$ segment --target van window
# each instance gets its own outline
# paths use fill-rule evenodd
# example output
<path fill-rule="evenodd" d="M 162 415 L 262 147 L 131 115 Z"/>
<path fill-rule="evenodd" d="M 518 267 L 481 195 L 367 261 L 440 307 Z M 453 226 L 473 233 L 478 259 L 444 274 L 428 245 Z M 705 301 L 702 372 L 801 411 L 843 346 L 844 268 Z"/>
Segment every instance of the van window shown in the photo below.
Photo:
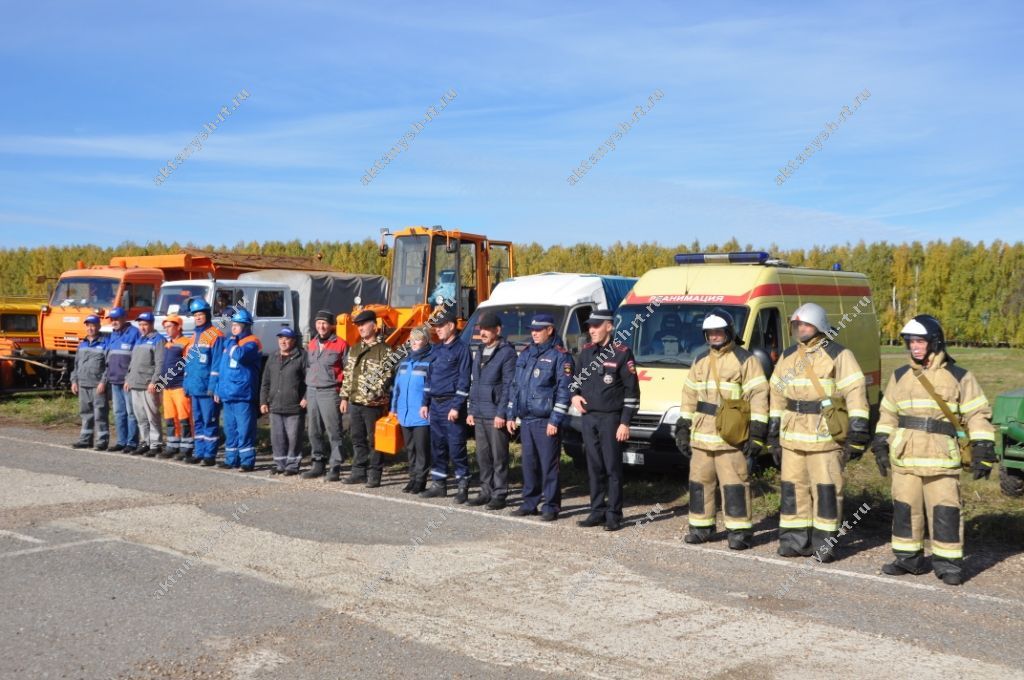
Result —
<path fill-rule="evenodd" d="M 245 297 L 242 289 L 222 288 L 217 290 L 215 297 L 213 308 L 213 314 L 217 316 L 222 315 L 226 309 L 241 306 L 245 306 Z"/>
<path fill-rule="evenodd" d="M 694 359 L 707 347 L 702 328 L 703 320 L 710 310 L 720 305 L 682 304 L 641 305 L 637 304 L 621 306 L 615 316 L 616 337 L 630 346 L 634 353 L 638 365 L 690 366 Z M 733 306 L 723 306 L 734 318 L 738 335 L 742 336 L 749 311 L 747 307 Z"/>
<path fill-rule="evenodd" d="M 121 306 L 127 309 L 139 307 L 153 307 L 155 299 L 155 287 L 153 284 L 139 283 L 126 283 L 124 289 Z"/>
<path fill-rule="evenodd" d="M 781 316 L 778 308 L 765 308 L 760 310 L 756 319 L 752 333 L 749 350 L 761 349 L 770 357 L 773 364 L 777 362 L 781 351 Z"/>
<path fill-rule="evenodd" d="M 262 290 L 257 293 L 255 316 L 261 318 L 276 318 L 283 317 L 285 312 L 284 292 L 279 290 Z"/>
<path fill-rule="evenodd" d="M 589 334 L 586 329 L 586 320 L 590 317 L 591 308 L 586 306 L 575 309 L 570 315 L 564 339 L 566 349 L 575 354 L 589 341 Z"/>

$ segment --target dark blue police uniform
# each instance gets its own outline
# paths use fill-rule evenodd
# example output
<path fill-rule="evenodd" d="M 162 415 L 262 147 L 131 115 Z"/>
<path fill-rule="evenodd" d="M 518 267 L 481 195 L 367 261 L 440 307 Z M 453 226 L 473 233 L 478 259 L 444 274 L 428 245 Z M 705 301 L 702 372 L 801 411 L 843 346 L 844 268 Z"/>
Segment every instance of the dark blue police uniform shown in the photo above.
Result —
<path fill-rule="evenodd" d="M 466 407 L 470 385 L 470 350 L 457 334 L 452 341 L 433 345 L 423 390 L 423 405 L 429 408 L 432 462 L 431 473 L 432 482 L 445 485 L 448 474 L 449 457 L 454 467 L 455 476 L 458 481 L 469 480 L 469 467 L 465 425 Z M 453 409 L 460 412 L 456 421 L 448 421 L 448 412 Z"/>

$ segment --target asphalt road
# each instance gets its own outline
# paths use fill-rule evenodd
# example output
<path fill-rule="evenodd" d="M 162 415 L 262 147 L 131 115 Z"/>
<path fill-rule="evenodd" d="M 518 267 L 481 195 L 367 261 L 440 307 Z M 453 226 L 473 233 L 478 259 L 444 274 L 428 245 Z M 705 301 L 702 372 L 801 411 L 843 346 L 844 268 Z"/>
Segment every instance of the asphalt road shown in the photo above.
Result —
<path fill-rule="evenodd" d="M 451 498 L 426 501 L 399 493 L 404 478 L 386 473 L 384 488 L 375 489 L 194 467 L 160 460 L 69 449 L 67 433 L 5 427 L 0 434 L 0 678 L 486 678 L 579 677 L 660 678 L 933 677 L 1024 678 L 1024 589 L 1020 588 L 1021 555 L 1012 551 L 982 564 L 962 588 L 946 587 L 932 576 L 892 578 L 877 574 L 886 548 L 853 530 L 837 564 L 820 566 L 775 557 L 772 527 L 762 527 L 754 550 L 734 554 L 720 544 L 692 547 L 680 542 L 685 506 L 652 513 L 655 521 L 613 534 L 574 526 L 584 501 L 570 498 L 561 520 L 550 523 L 453 505 Z M 652 508 L 637 506 L 626 514 L 635 522 Z"/>

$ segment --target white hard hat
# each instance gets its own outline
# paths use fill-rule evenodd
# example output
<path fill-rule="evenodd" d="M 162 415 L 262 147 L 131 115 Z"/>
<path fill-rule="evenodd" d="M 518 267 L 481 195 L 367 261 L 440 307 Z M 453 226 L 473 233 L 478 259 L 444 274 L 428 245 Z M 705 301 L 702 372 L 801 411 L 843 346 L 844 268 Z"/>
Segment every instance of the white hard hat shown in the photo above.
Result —
<path fill-rule="evenodd" d="M 729 320 L 727 320 L 721 316 L 712 312 L 707 315 L 703 321 L 702 326 L 703 330 L 719 329 L 730 328 L 732 324 Z"/>
<path fill-rule="evenodd" d="M 827 319 L 827 314 L 824 308 L 814 303 L 806 303 L 795 310 L 789 321 L 798 321 L 810 324 L 816 328 L 819 332 L 824 333 L 830 331 L 830 326 Z"/>

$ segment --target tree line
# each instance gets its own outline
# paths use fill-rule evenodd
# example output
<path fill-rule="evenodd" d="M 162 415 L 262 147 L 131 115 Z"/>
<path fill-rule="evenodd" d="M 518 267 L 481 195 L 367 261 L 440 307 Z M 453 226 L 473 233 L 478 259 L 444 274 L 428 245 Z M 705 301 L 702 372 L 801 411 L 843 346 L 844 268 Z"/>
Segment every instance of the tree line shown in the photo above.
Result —
<path fill-rule="evenodd" d="M 792 265 L 828 269 L 840 262 L 844 270 L 863 272 L 869 277 L 884 341 L 896 341 L 904 320 L 918 313 L 932 313 L 943 321 L 949 339 L 955 344 L 1024 346 L 1024 243 L 982 242 L 957 240 L 893 244 L 886 242 L 849 244 L 785 250 L 772 245 L 763 249 Z M 91 245 L 48 246 L 32 248 L 0 249 L 0 295 L 46 295 L 56 277 L 80 260 L 87 265 L 108 263 L 112 256 L 166 254 L 189 247 L 254 254 L 306 256 L 322 255 L 323 264 L 351 273 L 388 274 L 390 258 L 380 258 L 375 240 L 353 242 L 297 241 L 240 242 L 232 246 L 221 246 L 152 242 L 142 245 L 130 242 L 107 248 Z M 672 265 L 676 252 L 720 252 L 761 249 L 732 240 L 721 244 L 692 243 L 669 246 L 653 243 L 618 242 L 605 246 L 591 242 L 547 247 L 536 243 L 516 244 L 515 273 L 522 275 L 551 271 L 580 272 L 637 276 L 653 268 Z"/>

